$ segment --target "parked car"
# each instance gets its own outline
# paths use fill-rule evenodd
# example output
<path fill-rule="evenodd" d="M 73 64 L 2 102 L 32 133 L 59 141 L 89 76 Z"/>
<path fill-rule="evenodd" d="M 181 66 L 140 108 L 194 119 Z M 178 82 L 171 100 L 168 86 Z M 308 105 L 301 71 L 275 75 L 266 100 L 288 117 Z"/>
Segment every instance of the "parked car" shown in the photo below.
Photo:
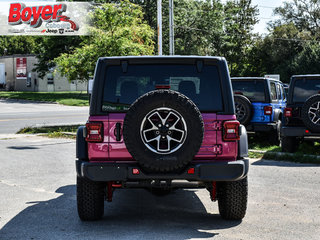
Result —
<path fill-rule="evenodd" d="M 89 104 L 91 102 L 91 98 L 93 86 L 93 79 L 89 79 L 88 82 L 87 87 L 87 91 L 89 100 Z"/>
<path fill-rule="evenodd" d="M 315 75 L 295 75 L 291 77 L 290 88 L 289 86 L 288 102 L 284 112 L 284 119 L 282 127 L 282 139 L 281 143 L 283 152 L 295 152 L 300 141 L 307 140 L 311 142 L 319 141 L 320 137 L 320 74 Z"/>
<path fill-rule="evenodd" d="M 285 84 L 285 82 L 283 85 L 286 96 L 288 95 L 289 88 L 289 84 Z"/>
<path fill-rule="evenodd" d="M 232 82 L 236 112 L 237 120 L 246 127 L 248 131 L 268 133 L 269 139 L 273 144 L 279 145 L 280 141 L 280 130 L 283 111 L 286 105 L 286 96 L 282 82 L 275 79 L 255 77 L 231 77 Z"/>
<path fill-rule="evenodd" d="M 104 215 L 104 198 L 111 202 L 114 189 L 146 188 L 152 191 L 165 193 L 172 189 L 181 188 L 205 188 L 209 191 L 212 202 L 217 200 L 221 217 L 225 219 L 241 219 L 245 216 L 247 205 L 247 190 L 248 156 L 247 134 L 245 128 L 236 120 L 231 83 L 225 58 L 216 57 L 176 56 L 146 57 L 108 57 L 99 59 L 96 66 L 89 118 L 86 125 L 79 128 L 77 134 L 76 168 L 77 172 L 77 197 L 78 213 L 81 220 L 98 220 Z"/>

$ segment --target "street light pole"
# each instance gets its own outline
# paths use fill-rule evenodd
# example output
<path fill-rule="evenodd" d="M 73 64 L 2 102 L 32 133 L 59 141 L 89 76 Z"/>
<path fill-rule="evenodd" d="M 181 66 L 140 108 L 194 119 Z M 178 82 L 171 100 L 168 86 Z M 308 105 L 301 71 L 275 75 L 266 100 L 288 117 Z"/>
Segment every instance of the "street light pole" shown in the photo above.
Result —
<path fill-rule="evenodd" d="M 162 0 L 157 0 L 157 24 L 158 40 L 158 55 L 162 56 Z"/>
<path fill-rule="evenodd" d="M 173 0 L 169 0 L 169 53 L 170 55 L 174 55 L 174 21 L 173 6 L 174 8 Z"/>

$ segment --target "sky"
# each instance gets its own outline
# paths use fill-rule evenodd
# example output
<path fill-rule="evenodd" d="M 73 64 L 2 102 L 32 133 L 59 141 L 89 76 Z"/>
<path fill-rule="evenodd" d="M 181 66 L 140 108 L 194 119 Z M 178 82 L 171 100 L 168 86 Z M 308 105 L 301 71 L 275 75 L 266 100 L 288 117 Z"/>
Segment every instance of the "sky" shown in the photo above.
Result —
<path fill-rule="evenodd" d="M 257 23 L 254 29 L 254 32 L 262 34 L 264 34 L 268 33 L 267 28 L 267 23 L 272 20 L 274 20 L 278 17 L 274 16 L 273 15 L 273 11 L 275 7 L 278 7 L 282 5 L 285 1 L 290 2 L 289 0 L 252 0 L 252 4 L 254 5 L 258 5 L 259 13 L 259 17 L 258 15 L 259 20 L 260 20 L 258 24 Z"/>

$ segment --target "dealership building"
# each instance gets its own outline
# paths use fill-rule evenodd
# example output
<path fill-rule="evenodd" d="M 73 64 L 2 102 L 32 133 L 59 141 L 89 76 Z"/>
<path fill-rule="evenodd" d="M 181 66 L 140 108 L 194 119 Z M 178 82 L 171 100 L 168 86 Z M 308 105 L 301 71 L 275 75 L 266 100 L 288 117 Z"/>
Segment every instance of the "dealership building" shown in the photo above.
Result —
<path fill-rule="evenodd" d="M 82 81 L 76 80 L 69 82 L 66 77 L 62 76 L 58 73 L 52 71 L 47 73 L 45 77 L 41 78 L 39 77 L 37 72 L 34 69 L 38 61 L 35 55 L 25 54 L 21 55 L 1 56 L 0 59 L 0 89 L 10 91 L 23 91 L 44 92 L 67 91 L 82 91 L 87 90 L 87 83 Z"/>

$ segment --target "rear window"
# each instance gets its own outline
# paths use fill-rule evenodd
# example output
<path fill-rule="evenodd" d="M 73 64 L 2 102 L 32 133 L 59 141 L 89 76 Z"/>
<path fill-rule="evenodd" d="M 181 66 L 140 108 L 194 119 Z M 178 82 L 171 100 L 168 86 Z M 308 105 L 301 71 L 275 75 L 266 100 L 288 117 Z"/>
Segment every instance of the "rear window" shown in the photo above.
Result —
<path fill-rule="evenodd" d="M 155 90 L 157 86 L 170 85 L 170 89 L 173 90 L 178 91 L 190 98 L 198 107 L 202 111 L 222 111 L 223 109 L 221 91 L 221 85 L 217 66 L 210 65 L 203 65 L 201 72 L 198 72 L 196 66 L 192 65 L 128 65 L 127 71 L 123 72 L 121 66 L 111 66 L 107 67 L 106 74 L 102 107 L 102 111 L 109 112 L 122 112 L 128 110 L 129 106 L 140 96 L 150 91 Z"/>
<path fill-rule="evenodd" d="M 265 86 L 264 81 L 258 80 L 254 80 L 248 81 L 250 80 L 246 81 L 232 81 L 233 91 L 236 94 L 240 94 L 245 96 L 252 102 L 265 102 Z"/>
<path fill-rule="evenodd" d="M 295 81 L 294 86 L 293 98 L 293 102 L 304 102 L 311 96 L 320 93 L 320 79 L 300 79 Z"/>

